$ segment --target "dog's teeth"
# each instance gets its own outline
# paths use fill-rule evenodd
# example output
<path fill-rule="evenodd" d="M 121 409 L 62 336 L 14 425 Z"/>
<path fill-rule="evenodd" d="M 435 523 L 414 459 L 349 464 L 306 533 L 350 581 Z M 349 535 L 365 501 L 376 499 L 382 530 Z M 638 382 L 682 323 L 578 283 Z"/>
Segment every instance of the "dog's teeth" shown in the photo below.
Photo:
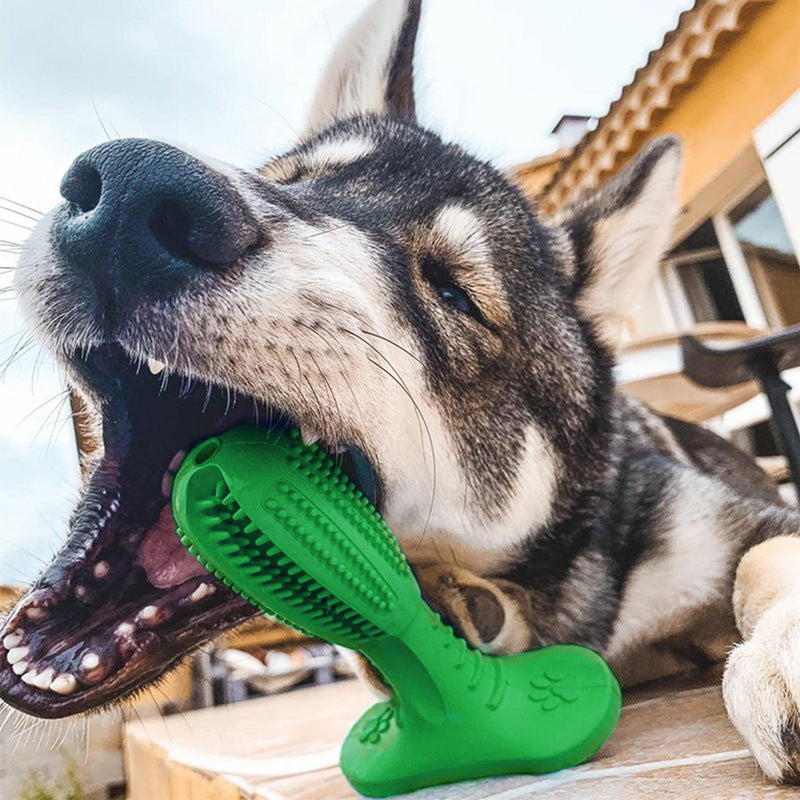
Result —
<path fill-rule="evenodd" d="M 44 608 L 37 606 L 31 606 L 25 611 L 27 618 L 28 618 L 34 621 L 38 621 L 43 619 L 47 616 L 47 612 Z"/>
<path fill-rule="evenodd" d="M 79 584 L 75 586 L 74 591 L 75 596 L 80 600 L 86 599 L 87 593 L 87 588 L 84 586 Z"/>
<path fill-rule="evenodd" d="M 193 602 L 198 602 L 214 593 L 217 589 L 213 586 L 204 582 L 198 585 L 195 590 L 191 594 L 189 599 Z"/>
<path fill-rule="evenodd" d="M 156 359 L 152 358 L 148 358 L 147 361 L 148 368 L 153 375 L 158 375 L 163 371 L 165 367 L 164 363 Z"/>
<path fill-rule="evenodd" d="M 29 685 L 35 685 L 35 682 L 38 676 L 38 671 L 35 669 L 26 672 L 22 675 L 21 680 L 25 683 Z"/>
<path fill-rule="evenodd" d="M 180 450 L 174 455 L 167 468 L 167 471 L 174 473 L 178 470 L 181 465 L 187 454 L 185 450 Z"/>
<path fill-rule="evenodd" d="M 347 445 L 342 443 L 333 444 L 330 448 L 330 453 L 334 454 L 339 455 L 346 453 L 348 449 Z"/>
<path fill-rule="evenodd" d="M 93 571 L 94 577 L 98 579 L 103 579 L 109 574 L 110 570 L 110 566 L 108 562 L 104 560 L 99 562 L 94 566 Z"/>
<path fill-rule="evenodd" d="M 155 605 L 147 605 L 140 610 L 136 617 L 135 622 L 147 628 L 157 627 L 173 616 L 175 608 L 168 604 L 163 604 L 159 606 Z"/>
<path fill-rule="evenodd" d="M 147 622 L 154 620 L 158 614 L 158 610 L 157 606 L 153 605 L 149 605 L 142 608 L 138 615 L 138 619 L 142 621 Z"/>
<path fill-rule="evenodd" d="M 27 671 L 29 665 L 29 661 L 19 661 L 12 666 L 12 670 L 18 677 Z"/>
<path fill-rule="evenodd" d="M 74 676 L 68 673 L 63 673 L 54 678 L 50 684 L 49 689 L 56 693 L 64 695 L 73 693 L 77 687 L 77 682 Z"/>
<path fill-rule="evenodd" d="M 81 661 L 81 667 L 88 671 L 96 669 L 100 664 L 100 658 L 98 654 L 93 652 L 88 652 L 83 657 Z"/>
<path fill-rule="evenodd" d="M 173 479 L 173 475 L 168 471 L 162 476 L 161 487 L 162 497 L 169 499 L 172 493 Z"/>
<path fill-rule="evenodd" d="M 13 665 L 21 661 L 27 657 L 29 653 L 29 647 L 24 646 L 22 647 L 15 647 L 9 650 L 7 654 L 7 659 L 9 664 Z"/>
<path fill-rule="evenodd" d="M 126 636 L 132 634 L 136 629 L 134 624 L 130 622 L 126 621 L 119 624 L 115 630 L 115 634 L 119 636 Z"/>
<path fill-rule="evenodd" d="M 310 445 L 316 443 L 321 438 L 321 434 L 313 428 L 301 426 L 300 429 L 302 439 L 305 444 Z"/>
<path fill-rule="evenodd" d="M 19 630 L 5 636 L 2 641 L 4 647 L 9 650 L 18 646 L 21 642 L 23 638 L 23 632 Z"/>
<path fill-rule="evenodd" d="M 51 683 L 55 676 L 55 671 L 52 667 L 48 667 L 39 673 L 30 681 L 30 685 L 32 685 L 43 690 L 49 689 Z"/>
<path fill-rule="evenodd" d="M 92 684 L 96 683 L 104 678 L 108 670 L 108 663 L 103 661 L 101 657 L 97 652 L 89 651 L 84 653 L 79 665 L 79 675 L 82 682 Z"/>

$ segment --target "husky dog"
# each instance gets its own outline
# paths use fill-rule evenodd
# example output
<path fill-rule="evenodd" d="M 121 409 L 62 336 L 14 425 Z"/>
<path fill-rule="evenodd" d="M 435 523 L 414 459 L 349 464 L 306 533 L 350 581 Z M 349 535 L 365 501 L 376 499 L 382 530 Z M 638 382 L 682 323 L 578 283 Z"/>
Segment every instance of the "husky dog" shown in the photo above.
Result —
<path fill-rule="evenodd" d="M 790 589 L 800 554 L 800 514 L 782 505 L 774 486 L 747 457 L 704 429 L 658 415 L 616 391 L 611 369 L 622 322 L 668 243 L 681 154 L 676 139 L 658 139 L 606 187 L 553 220 L 543 221 L 505 174 L 417 124 L 411 78 L 420 0 L 378 0 L 354 25 L 334 53 L 312 106 L 306 132 L 296 147 L 253 174 L 156 141 L 117 139 L 80 155 L 62 180 L 63 203 L 41 220 L 22 256 L 15 281 L 28 322 L 63 365 L 70 384 L 102 426 L 102 441 L 62 550 L 5 620 L 0 651 L 0 695 L 11 706 L 42 717 L 61 717 L 109 703 L 156 679 L 193 648 L 251 616 L 254 610 L 204 571 L 179 544 L 169 508 L 171 478 L 188 448 L 210 434 L 246 420 L 269 426 L 292 424 L 334 453 L 384 515 L 418 574 L 427 599 L 469 642 L 491 653 L 511 653 L 556 642 L 582 643 L 604 654 L 627 683 L 721 660 L 733 641 L 746 639 L 729 657 L 723 686 L 728 710 L 764 771 L 775 780 L 800 779 L 800 603 Z"/>

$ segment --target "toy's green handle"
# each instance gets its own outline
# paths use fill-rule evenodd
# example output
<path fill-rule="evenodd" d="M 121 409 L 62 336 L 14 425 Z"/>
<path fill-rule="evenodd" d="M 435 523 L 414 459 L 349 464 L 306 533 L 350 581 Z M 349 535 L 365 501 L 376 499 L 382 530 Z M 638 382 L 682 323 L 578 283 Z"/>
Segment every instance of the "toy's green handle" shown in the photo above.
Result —
<path fill-rule="evenodd" d="M 353 786 L 367 796 L 380 797 L 446 782 L 513 773 L 546 773 L 581 763 L 594 755 L 611 734 L 618 720 L 621 700 L 618 683 L 606 663 L 592 651 L 572 645 L 553 646 L 513 656 L 488 656 L 469 647 L 427 607 L 415 618 L 402 640 L 383 638 L 362 649 L 383 673 L 396 693 L 392 700 L 372 706 L 352 728 L 342 747 L 340 766 Z"/>
<path fill-rule="evenodd" d="M 499 774 L 548 772 L 583 762 L 600 748 L 617 724 L 620 708 L 620 688 L 608 665 L 593 651 L 572 645 L 555 646 L 513 656 L 489 656 L 468 646 L 425 604 L 407 562 L 383 520 L 319 448 L 304 446 L 298 436 L 241 427 L 201 444 L 186 457 L 173 486 L 173 508 L 180 535 L 191 551 L 226 584 L 277 618 L 304 632 L 361 651 L 376 665 L 394 691 L 392 699 L 369 708 L 349 733 L 341 751 L 341 769 L 356 789 L 369 796 L 386 796 L 440 783 Z"/>

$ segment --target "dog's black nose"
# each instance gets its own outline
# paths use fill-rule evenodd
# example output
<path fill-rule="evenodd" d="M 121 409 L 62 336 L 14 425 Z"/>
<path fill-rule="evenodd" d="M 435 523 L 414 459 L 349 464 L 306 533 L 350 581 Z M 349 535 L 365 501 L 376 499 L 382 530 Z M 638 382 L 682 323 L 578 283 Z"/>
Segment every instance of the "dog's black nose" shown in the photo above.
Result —
<path fill-rule="evenodd" d="M 150 140 L 124 139 L 101 144 L 78 157 L 66 173 L 61 184 L 61 194 L 70 204 L 53 229 L 61 253 L 79 269 L 91 272 L 99 282 L 119 295 L 131 289 L 150 294 L 174 287 L 199 270 L 225 270 L 259 240 L 257 226 L 229 179 L 176 147 Z"/>

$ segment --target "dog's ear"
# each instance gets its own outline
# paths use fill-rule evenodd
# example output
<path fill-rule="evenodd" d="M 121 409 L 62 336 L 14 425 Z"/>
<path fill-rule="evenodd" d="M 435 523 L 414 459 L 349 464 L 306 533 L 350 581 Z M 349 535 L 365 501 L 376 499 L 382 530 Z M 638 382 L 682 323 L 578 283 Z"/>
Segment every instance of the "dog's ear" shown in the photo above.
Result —
<path fill-rule="evenodd" d="M 565 268 L 572 292 L 580 310 L 593 322 L 602 339 L 614 350 L 620 345 L 625 317 L 630 315 L 641 292 L 652 278 L 668 244 L 677 204 L 677 188 L 681 159 L 681 143 L 677 137 L 664 137 L 656 140 L 644 149 L 634 161 L 609 183 L 584 200 L 560 214 L 552 221 L 569 241 Z"/>
<path fill-rule="evenodd" d="M 319 131 L 334 121 L 359 114 L 389 114 L 408 120 L 415 120 L 415 102 L 413 88 L 413 63 L 415 43 L 420 15 L 421 0 L 375 0 L 342 37 L 326 67 L 312 104 L 307 123 L 306 135 Z"/>

